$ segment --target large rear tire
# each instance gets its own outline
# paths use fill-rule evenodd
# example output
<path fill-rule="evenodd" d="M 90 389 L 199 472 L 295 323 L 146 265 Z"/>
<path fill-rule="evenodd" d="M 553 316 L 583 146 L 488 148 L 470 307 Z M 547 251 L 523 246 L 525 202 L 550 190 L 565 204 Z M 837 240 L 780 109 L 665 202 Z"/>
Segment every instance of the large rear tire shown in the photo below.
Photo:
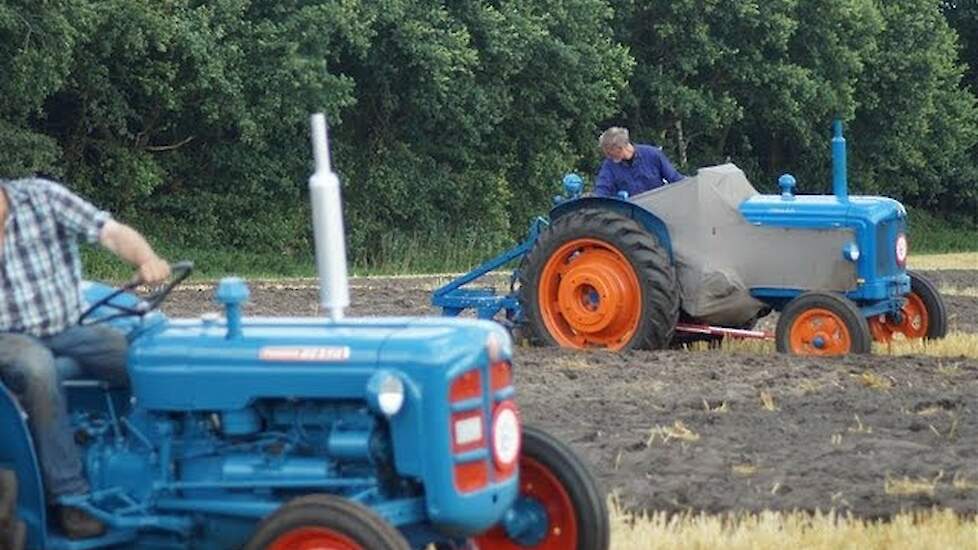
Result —
<path fill-rule="evenodd" d="M 331 495 L 313 494 L 291 500 L 262 521 L 244 550 L 286 550 L 310 548 L 328 548 L 334 550 L 409 550 L 408 544 L 399 531 L 368 508 L 355 502 Z"/>
<path fill-rule="evenodd" d="M 833 356 L 854 353 L 858 354 L 870 352 L 872 342 L 867 322 L 856 305 L 850 300 L 835 293 L 814 291 L 802 294 L 789 302 L 780 315 L 775 334 L 777 351 L 798 355 Z"/>
<path fill-rule="evenodd" d="M 679 314 L 679 293 L 675 270 L 667 252 L 656 237 L 633 220 L 613 211 L 594 208 L 585 208 L 558 218 L 541 233 L 519 273 L 519 301 L 532 337 L 538 343 L 574 348 L 600 348 L 622 350 L 635 348 L 658 349 L 667 347 L 672 339 Z"/>
<path fill-rule="evenodd" d="M 875 316 L 868 321 L 874 341 L 885 343 L 892 341 L 898 333 L 908 340 L 920 339 L 933 340 L 945 338 L 947 331 L 947 317 L 946 306 L 935 285 L 923 275 L 914 271 L 908 271 L 911 281 L 911 291 L 906 297 L 906 302 L 902 308 L 898 318 L 887 315 Z"/>
<path fill-rule="evenodd" d="M 23 550 L 26 539 L 26 525 L 19 518 L 17 514 L 18 482 L 15 474 L 12 470 L 0 469 L 0 550 Z"/>
<path fill-rule="evenodd" d="M 520 465 L 520 491 L 516 507 L 517 513 L 536 514 L 537 522 L 522 523 L 523 531 L 514 538 L 500 525 L 471 541 L 478 550 L 514 550 L 530 548 L 537 550 L 606 550 L 610 544 L 610 530 L 608 512 L 604 496 L 590 470 L 571 449 L 549 434 L 534 427 L 524 426 Z"/>

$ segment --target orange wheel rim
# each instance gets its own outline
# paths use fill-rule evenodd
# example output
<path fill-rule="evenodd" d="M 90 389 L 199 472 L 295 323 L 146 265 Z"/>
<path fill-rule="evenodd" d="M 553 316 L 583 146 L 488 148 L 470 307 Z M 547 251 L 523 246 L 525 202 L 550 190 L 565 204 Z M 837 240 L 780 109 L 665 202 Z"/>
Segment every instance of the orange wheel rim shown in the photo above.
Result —
<path fill-rule="evenodd" d="M 538 502 L 546 511 L 548 522 L 546 536 L 531 548 L 537 550 L 563 550 L 576 548 L 579 528 L 573 501 L 561 482 L 546 466 L 527 456 L 522 456 L 520 460 L 520 498 L 531 498 Z M 484 534 L 474 538 L 478 550 L 515 550 L 528 548 L 509 538 L 503 527 L 497 525 Z"/>
<path fill-rule="evenodd" d="M 851 349 L 852 345 L 851 335 L 843 319 L 838 315 L 830 310 L 819 308 L 813 308 L 803 312 L 791 324 L 789 335 L 791 350 L 794 354 L 807 355 L 818 355 L 822 356 L 847 354 Z"/>
<path fill-rule="evenodd" d="M 926 337 L 929 327 L 929 318 L 926 307 L 921 297 L 915 293 L 910 293 L 904 305 L 901 309 L 901 323 L 893 323 L 887 315 L 878 315 L 870 319 L 869 324 L 874 340 L 880 342 L 891 342 L 896 334 L 901 334 L 907 339 L 920 339 Z"/>
<path fill-rule="evenodd" d="M 548 331 L 561 346 L 575 348 L 598 347 L 614 350 L 623 348 L 636 332 L 640 320 L 642 303 L 639 280 L 630 262 L 616 247 L 596 239 L 577 239 L 564 244 L 546 261 L 539 283 L 539 307 L 543 321 Z"/>
<path fill-rule="evenodd" d="M 362 546 L 347 536 L 332 529 L 321 527 L 301 527 L 282 534 L 266 547 L 267 550 L 363 550 Z"/>

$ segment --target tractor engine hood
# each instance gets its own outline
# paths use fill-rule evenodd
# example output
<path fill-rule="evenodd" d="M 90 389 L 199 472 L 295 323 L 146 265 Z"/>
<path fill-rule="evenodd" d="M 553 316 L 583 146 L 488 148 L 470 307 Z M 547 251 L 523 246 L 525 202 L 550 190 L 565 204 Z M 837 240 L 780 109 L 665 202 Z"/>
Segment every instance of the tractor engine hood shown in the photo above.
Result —
<path fill-rule="evenodd" d="M 757 225 L 803 228 L 823 228 L 844 227 L 859 228 L 876 225 L 893 220 L 901 220 L 906 218 L 906 210 L 900 202 L 889 198 L 873 196 L 859 196 L 841 200 L 831 195 L 822 195 L 800 196 L 784 195 L 755 195 L 745 200 L 739 207 L 741 213 L 750 222 Z"/>
<path fill-rule="evenodd" d="M 257 318 L 244 318 L 232 332 L 224 319 L 168 320 L 152 333 L 142 335 L 131 345 L 129 363 L 134 394 L 142 407 L 154 410 L 234 410 L 261 398 L 365 399 L 368 379 L 379 369 L 386 368 L 403 374 L 408 382 L 423 387 L 426 379 L 438 379 L 443 385 L 456 373 L 471 367 L 485 352 L 490 333 L 504 346 L 507 359 L 510 353 L 509 338 L 502 329 L 487 321 L 429 318 L 353 318 L 335 322 L 320 318 Z"/>

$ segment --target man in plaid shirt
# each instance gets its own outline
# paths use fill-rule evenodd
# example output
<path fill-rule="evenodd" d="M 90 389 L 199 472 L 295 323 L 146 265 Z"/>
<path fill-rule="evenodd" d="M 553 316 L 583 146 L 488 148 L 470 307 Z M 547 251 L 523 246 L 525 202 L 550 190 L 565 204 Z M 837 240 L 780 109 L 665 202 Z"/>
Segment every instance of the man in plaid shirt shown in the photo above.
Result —
<path fill-rule="evenodd" d="M 151 285 L 169 278 L 170 268 L 166 261 L 158 257 L 140 234 L 56 183 L 48 180 L 34 178 L 12 181 L 0 180 L 0 377 L 7 388 L 17 395 L 29 418 L 29 423 L 35 439 L 47 492 L 54 501 L 61 496 L 85 493 L 89 490 L 67 417 L 65 401 L 55 363 L 55 356 L 66 356 L 75 360 L 88 377 L 103 380 L 117 386 L 128 386 L 126 366 L 127 341 L 121 333 L 105 325 L 81 326 L 77 324 L 81 311 L 80 287 L 81 273 L 78 239 L 97 242 L 137 268 L 140 280 Z M 69 538 L 85 538 L 100 535 L 105 529 L 99 521 L 78 508 L 59 507 L 56 515 Z"/>

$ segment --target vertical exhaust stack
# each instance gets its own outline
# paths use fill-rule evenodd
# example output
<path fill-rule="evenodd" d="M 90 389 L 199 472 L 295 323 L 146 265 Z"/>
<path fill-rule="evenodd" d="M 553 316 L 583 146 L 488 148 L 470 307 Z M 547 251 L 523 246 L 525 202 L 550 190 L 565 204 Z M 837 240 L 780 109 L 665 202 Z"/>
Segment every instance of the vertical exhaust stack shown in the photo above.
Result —
<path fill-rule="evenodd" d="M 840 202 L 848 201 L 847 176 L 846 142 L 843 134 L 842 119 L 836 119 L 833 124 L 834 134 L 832 141 L 833 177 L 833 192 Z"/>
<path fill-rule="evenodd" d="M 316 261 L 320 285 L 320 298 L 322 306 L 328 311 L 331 320 L 338 321 L 344 317 L 344 310 L 350 304 L 347 272 L 344 229 L 338 176 L 331 169 L 325 117 L 321 112 L 311 115 L 311 131 L 315 164 L 315 172 L 310 176 L 309 183 L 313 221 Z"/>

